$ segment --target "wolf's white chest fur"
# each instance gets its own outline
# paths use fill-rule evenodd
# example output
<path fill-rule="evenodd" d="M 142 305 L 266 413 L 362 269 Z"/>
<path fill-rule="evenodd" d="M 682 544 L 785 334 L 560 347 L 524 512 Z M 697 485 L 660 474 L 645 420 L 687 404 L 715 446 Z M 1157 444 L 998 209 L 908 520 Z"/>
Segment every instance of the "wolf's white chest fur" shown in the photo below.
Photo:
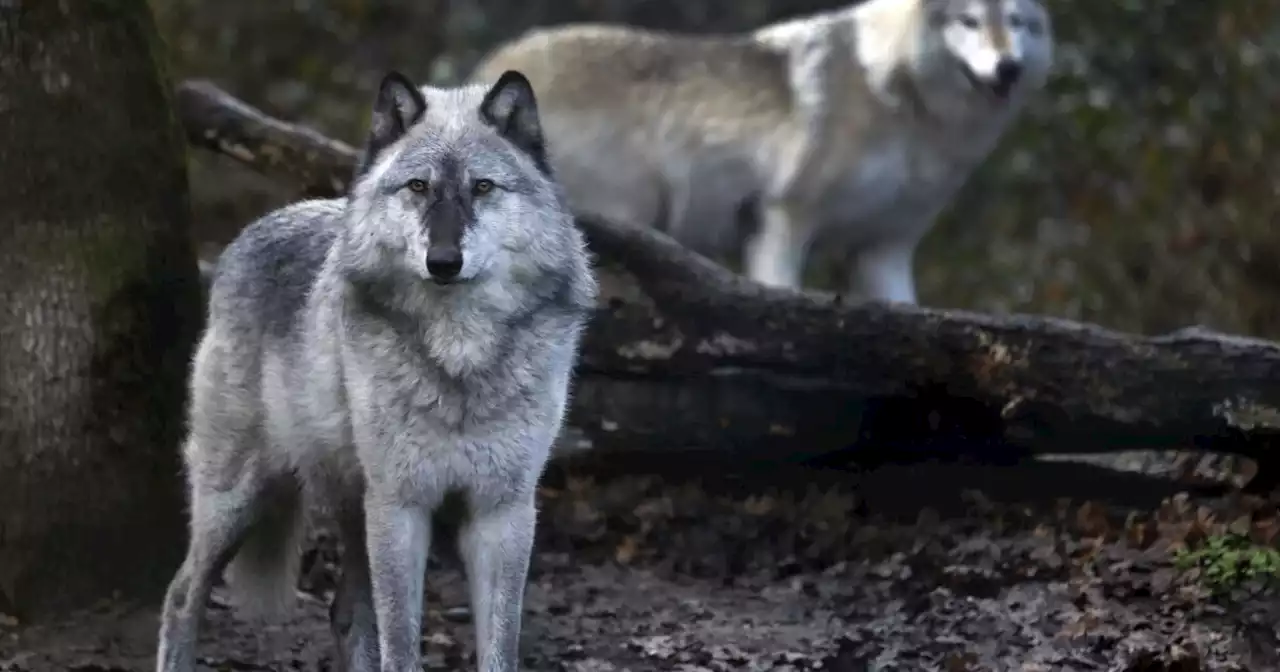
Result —
<path fill-rule="evenodd" d="M 916 302 L 912 265 L 915 248 L 974 170 L 987 158 L 1022 105 L 1025 86 L 1001 102 L 976 89 L 960 69 L 940 47 L 924 48 L 937 42 L 920 3 L 906 0 L 869 0 L 844 10 L 776 24 L 753 33 L 758 43 L 788 54 L 789 79 L 802 138 L 788 137 L 783 140 L 801 148 L 784 161 L 770 161 L 778 188 L 762 211 L 760 228 L 746 239 L 745 274 L 766 285 L 799 287 L 808 252 L 833 246 L 844 255 L 849 273 L 848 287 L 854 294 L 891 301 Z"/>
<path fill-rule="evenodd" d="M 919 137 L 906 128 L 889 128 L 885 134 L 864 147 L 855 161 L 848 156 L 832 158 L 833 170 L 823 196 L 821 209 L 816 213 L 821 229 L 836 229 L 848 242 L 856 244 L 860 239 L 913 238 L 921 236 L 932 223 L 918 213 L 940 209 L 950 199 L 977 162 L 973 156 L 985 153 L 980 138 L 972 138 L 968 147 L 942 147 L 931 139 Z M 956 149 L 969 150 L 956 153 Z"/>
<path fill-rule="evenodd" d="M 835 235 L 846 245 L 876 244 L 895 239 L 909 245 L 931 227 L 931 216 L 943 207 L 992 148 L 1007 122 L 1007 110 L 973 110 L 973 100 L 963 95 L 938 99 L 940 92 L 928 91 L 932 110 L 917 109 L 924 100 L 904 98 L 895 81 L 904 71 L 902 48 L 895 37 L 911 17 L 894 4 L 870 3 L 844 12 L 782 23 L 758 31 L 754 36 L 761 43 L 790 53 L 795 98 L 813 121 L 808 126 L 807 149 L 797 157 L 808 184 L 797 187 L 811 205 L 806 215 L 816 220 L 802 225 L 823 237 Z M 853 54 L 832 46 L 848 38 Z M 853 87 L 840 80 L 851 77 L 861 80 Z M 917 81 L 913 85 L 929 89 L 932 85 Z"/>

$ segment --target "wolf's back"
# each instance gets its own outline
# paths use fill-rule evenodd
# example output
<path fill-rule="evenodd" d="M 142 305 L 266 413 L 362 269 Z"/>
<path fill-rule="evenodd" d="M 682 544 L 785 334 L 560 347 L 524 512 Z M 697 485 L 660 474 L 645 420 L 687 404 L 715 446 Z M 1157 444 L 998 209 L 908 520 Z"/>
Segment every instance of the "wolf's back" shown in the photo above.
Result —
<path fill-rule="evenodd" d="M 222 253 L 214 270 L 210 293 L 210 322 L 229 327 L 262 329 L 268 335 L 283 337 L 293 328 L 311 287 L 336 237 L 344 205 L 343 200 L 316 200 L 297 203 L 272 211 L 248 225 Z"/>

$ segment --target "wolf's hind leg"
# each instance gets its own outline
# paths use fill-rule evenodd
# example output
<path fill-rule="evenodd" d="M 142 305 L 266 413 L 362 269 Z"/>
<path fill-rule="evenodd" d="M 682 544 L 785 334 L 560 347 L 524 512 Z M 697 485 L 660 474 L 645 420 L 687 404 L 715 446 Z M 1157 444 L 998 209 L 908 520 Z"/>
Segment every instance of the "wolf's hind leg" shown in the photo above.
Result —
<path fill-rule="evenodd" d="M 196 664 L 195 648 L 206 602 L 216 579 L 227 566 L 261 512 L 266 486 L 264 476 L 249 467 L 225 489 L 205 480 L 201 467 L 197 464 L 190 479 L 190 510 L 188 547 L 184 561 L 169 585 L 163 603 L 156 664 L 156 672 L 194 672 Z M 205 451 L 218 449 L 195 444 L 196 439 L 190 437 L 186 453 L 198 460 Z"/>
<path fill-rule="evenodd" d="M 377 672 L 380 664 L 375 611 L 373 606 L 363 511 L 358 498 L 351 502 L 345 502 L 338 507 L 337 520 L 343 544 L 341 576 L 329 612 L 331 628 L 337 645 L 339 669 L 345 672 Z"/>
<path fill-rule="evenodd" d="M 459 532 L 459 549 L 463 558 L 470 590 L 480 672 L 517 672 L 519 665 L 519 649 L 524 595 L 535 534 L 536 510 L 533 496 L 495 510 L 473 514 Z"/>

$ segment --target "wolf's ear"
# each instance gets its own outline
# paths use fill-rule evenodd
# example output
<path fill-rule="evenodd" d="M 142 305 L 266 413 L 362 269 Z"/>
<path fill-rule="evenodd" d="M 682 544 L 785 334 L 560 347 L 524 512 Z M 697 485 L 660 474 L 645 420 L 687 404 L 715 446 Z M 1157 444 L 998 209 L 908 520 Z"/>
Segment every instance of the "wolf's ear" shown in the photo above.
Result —
<path fill-rule="evenodd" d="M 373 106 L 368 137 L 362 158 L 356 172 L 357 176 L 362 175 L 373 163 L 382 151 L 401 137 L 426 114 L 427 103 L 420 89 L 404 75 L 397 71 L 390 71 L 383 77 Z"/>
<path fill-rule="evenodd" d="M 496 129 L 498 133 L 531 156 L 540 170 L 549 176 L 551 171 L 546 157 L 545 144 L 535 96 L 532 85 L 522 73 L 509 69 L 501 75 L 480 104 L 479 111 L 482 120 Z"/>

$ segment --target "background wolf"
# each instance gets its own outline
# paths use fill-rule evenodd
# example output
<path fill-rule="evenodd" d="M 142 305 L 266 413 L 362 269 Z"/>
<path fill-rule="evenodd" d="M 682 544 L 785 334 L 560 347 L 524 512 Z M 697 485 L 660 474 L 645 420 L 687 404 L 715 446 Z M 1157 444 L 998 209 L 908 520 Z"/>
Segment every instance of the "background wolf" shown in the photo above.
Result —
<path fill-rule="evenodd" d="M 397 73 L 385 77 L 375 104 L 367 147 L 347 199 L 303 202 L 278 210 L 252 224 L 222 253 L 212 282 L 208 326 L 195 357 L 191 380 L 190 434 L 184 449 L 190 497 L 190 542 L 185 561 L 170 586 L 162 614 L 157 669 L 164 672 L 194 671 L 197 629 L 213 580 L 229 561 L 228 585 L 254 607 L 273 607 L 293 596 L 299 530 L 308 504 L 327 505 L 335 514 L 344 544 L 343 573 L 330 613 L 345 670 L 418 671 L 422 582 L 431 534 L 430 516 L 448 497 L 465 505 L 458 546 L 470 583 L 480 669 L 493 672 L 517 670 L 521 606 L 535 524 L 534 491 L 565 413 L 570 377 L 584 324 L 597 292 L 585 245 L 547 169 L 534 94 L 522 75 L 504 72 L 492 86 L 420 90 Z"/>
<path fill-rule="evenodd" d="M 534 30 L 491 53 L 472 73 L 481 81 L 511 67 L 525 71 L 544 100 L 543 117 L 551 149 L 551 161 L 576 211 L 630 224 L 655 225 L 702 253 L 723 259 L 740 252 L 742 272 L 761 283 L 798 288 L 811 246 L 832 243 L 848 256 L 848 290 L 864 297 L 916 303 L 912 261 L 918 243 L 971 172 L 988 155 L 1029 94 L 1043 85 L 1051 64 L 1053 44 L 1049 17 L 1037 0 L 870 0 L 849 8 L 784 22 L 740 36 L 691 36 L 619 26 L 580 24 Z"/>

